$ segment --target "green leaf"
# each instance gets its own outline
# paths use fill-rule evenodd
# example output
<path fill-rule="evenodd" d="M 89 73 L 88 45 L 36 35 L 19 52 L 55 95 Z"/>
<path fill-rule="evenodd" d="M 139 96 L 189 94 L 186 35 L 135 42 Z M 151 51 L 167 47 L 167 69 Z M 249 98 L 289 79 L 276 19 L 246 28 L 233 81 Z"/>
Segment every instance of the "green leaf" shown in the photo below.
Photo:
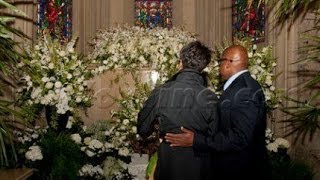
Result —
<path fill-rule="evenodd" d="M 146 170 L 146 176 L 149 177 L 151 176 L 153 171 L 157 164 L 158 157 L 158 153 L 157 152 L 153 154 L 150 159 Z"/>

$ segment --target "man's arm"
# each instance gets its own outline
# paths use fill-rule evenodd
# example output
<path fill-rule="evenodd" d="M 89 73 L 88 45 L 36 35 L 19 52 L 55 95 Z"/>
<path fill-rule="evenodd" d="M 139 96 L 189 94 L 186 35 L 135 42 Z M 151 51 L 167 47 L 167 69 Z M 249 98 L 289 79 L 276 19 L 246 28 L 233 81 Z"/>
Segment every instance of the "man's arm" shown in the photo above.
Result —
<path fill-rule="evenodd" d="M 143 107 L 138 114 L 137 127 L 138 134 L 142 137 L 145 138 L 151 133 L 151 126 L 156 118 L 157 112 L 158 109 L 157 109 L 159 98 L 159 91 L 158 89 L 154 89 L 150 96 L 145 103 Z"/>
<path fill-rule="evenodd" d="M 199 152 L 201 151 L 206 152 L 210 150 L 207 144 L 206 140 L 206 136 L 196 133 L 181 126 L 181 131 L 183 132 L 179 134 L 167 133 L 165 137 L 166 141 L 171 143 L 171 146 L 177 146 L 188 147 L 192 146 L 197 147 Z M 211 93 L 207 96 L 206 97 L 207 99 L 205 107 L 207 111 L 206 113 L 210 116 L 208 121 L 209 123 L 209 131 L 207 134 L 207 136 L 212 136 L 217 132 L 217 128 L 219 119 L 217 111 L 217 104 L 218 100 L 217 96 Z"/>

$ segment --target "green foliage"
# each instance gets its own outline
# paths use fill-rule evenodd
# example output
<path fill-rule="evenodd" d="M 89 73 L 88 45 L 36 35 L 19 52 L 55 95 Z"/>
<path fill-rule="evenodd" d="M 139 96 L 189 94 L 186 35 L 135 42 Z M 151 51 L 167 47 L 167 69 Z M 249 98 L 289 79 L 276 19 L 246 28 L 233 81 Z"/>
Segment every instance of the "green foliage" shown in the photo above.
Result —
<path fill-rule="evenodd" d="M 146 170 L 146 176 L 149 177 L 151 176 L 154 169 L 157 163 L 158 158 L 158 154 L 157 152 L 153 154 L 150 159 Z"/>
<path fill-rule="evenodd" d="M 311 167 L 310 167 L 304 163 L 299 161 L 290 159 L 290 157 L 284 152 L 280 153 L 274 154 L 270 156 L 271 174 L 271 179 L 282 180 L 312 180 L 314 176 L 314 173 Z"/>
<path fill-rule="evenodd" d="M 316 133 L 319 132 L 320 128 L 320 109 L 306 102 L 297 101 L 292 99 L 289 99 L 292 101 L 298 104 L 296 105 L 298 106 L 294 106 L 283 108 L 284 112 L 290 115 L 289 119 L 282 121 L 286 123 L 287 123 L 286 128 L 288 129 L 287 136 L 291 135 L 295 135 L 295 139 L 294 142 L 296 142 L 300 137 L 302 142 L 306 139 L 307 136 L 309 136 L 309 141 L 311 141 Z"/>
<path fill-rule="evenodd" d="M 42 137 L 40 144 L 44 159 L 41 161 L 41 165 L 38 167 L 41 178 L 49 178 L 45 176 L 49 174 L 52 179 L 78 179 L 78 172 L 81 167 L 83 159 L 80 148 L 75 142 L 70 139 L 70 135 L 61 133 L 60 134 L 55 132 L 50 131 Z"/>
<path fill-rule="evenodd" d="M 288 119 L 284 121 L 289 129 L 287 135 L 295 135 L 295 142 L 300 138 L 303 143 L 305 141 L 307 136 L 309 136 L 309 141 L 313 140 L 313 136 L 320 130 L 320 120 L 319 116 L 320 114 L 319 99 L 320 91 L 319 93 L 320 79 L 320 71 L 316 69 L 307 69 L 298 72 L 297 76 L 309 79 L 298 86 L 304 85 L 302 91 L 311 92 L 312 95 L 305 100 L 299 100 L 288 98 L 289 101 L 295 103 L 295 105 L 283 108 L 284 112 L 290 115 Z M 282 0 L 278 1 L 272 0 L 267 0 L 267 4 L 272 7 L 276 8 L 277 23 L 283 25 L 287 22 L 291 24 L 299 17 L 304 17 L 308 14 L 313 14 L 315 18 L 307 20 L 313 23 L 311 28 L 302 34 L 302 40 L 304 40 L 308 43 L 299 48 L 300 59 L 294 65 L 298 63 L 303 66 L 309 65 L 311 68 L 320 64 L 320 39 L 319 35 L 320 25 L 320 0 Z M 287 21 L 292 18 L 294 21 Z"/>
<path fill-rule="evenodd" d="M 289 165 L 288 167 L 287 174 L 287 179 L 294 180 L 302 180 L 300 179 L 307 180 L 312 180 L 314 178 L 314 174 L 315 174 L 312 168 L 304 163 L 296 160 L 292 160 Z"/>
<path fill-rule="evenodd" d="M 293 18 L 293 23 L 298 18 L 301 16 L 305 17 L 307 13 L 319 10 L 320 6 L 320 1 L 318 0 L 260 0 L 261 2 L 264 1 L 271 7 L 276 9 L 276 15 L 277 23 L 283 25 L 288 19 Z"/>
<path fill-rule="evenodd" d="M 17 43 L 12 39 L 12 35 L 16 35 L 22 37 L 26 36 L 20 31 L 10 26 L 10 23 L 14 21 L 16 15 L 25 16 L 25 14 L 12 5 L 3 0 L 0 0 L 0 6 L 1 10 L 9 10 L 9 13 L 7 14 L 1 13 L 0 16 L 0 71 L 1 87 L 3 83 L 5 86 L 12 85 L 7 79 L 12 73 L 12 69 L 22 55 L 17 50 L 19 47 Z M 15 117 L 20 117 L 20 113 L 12 109 L 12 103 L 6 100 L 1 99 L 0 102 L 0 166 L 2 167 L 6 166 L 7 167 L 11 165 L 10 159 L 8 156 L 10 153 L 14 157 L 13 160 L 15 163 L 17 160 L 13 140 L 12 133 L 12 129 L 7 122 L 10 122 L 11 117 L 9 116 L 15 115 Z M 0 87 L 0 94 L 3 94 L 3 89 L 4 88 Z M 16 14 L 10 14 L 11 12 Z"/>

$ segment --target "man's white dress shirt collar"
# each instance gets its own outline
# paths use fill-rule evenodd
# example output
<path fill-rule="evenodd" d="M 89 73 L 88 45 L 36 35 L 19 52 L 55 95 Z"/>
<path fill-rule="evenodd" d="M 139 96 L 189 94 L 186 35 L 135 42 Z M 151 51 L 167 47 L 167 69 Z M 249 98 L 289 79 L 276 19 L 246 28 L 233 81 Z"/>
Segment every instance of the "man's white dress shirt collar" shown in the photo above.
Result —
<path fill-rule="evenodd" d="M 230 77 L 226 82 L 223 87 L 224 92 L 231 84 L 234 80 L 242 74 L 246 72 L 248 72 L 247 68 L 246 70 L 243 70 L 238 72 Z"/>

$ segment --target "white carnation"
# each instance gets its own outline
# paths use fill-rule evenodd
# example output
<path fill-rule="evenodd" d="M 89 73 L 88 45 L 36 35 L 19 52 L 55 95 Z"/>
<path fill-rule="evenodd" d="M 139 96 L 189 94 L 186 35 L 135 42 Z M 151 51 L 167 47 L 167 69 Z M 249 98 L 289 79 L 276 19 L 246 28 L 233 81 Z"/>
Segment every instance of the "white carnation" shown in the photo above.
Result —
<path fill-rule="evenodd" d="M 278 144 L 279 147 L 285 148 L 289 148 L 290 146 L 289 140 L 288 142 L 286 139 L 281 138 L 277 138 L 274 143 Z"/>
<path fill-rule="evenodd" d="M 41 150 L 39 146 L 31 146 L 30 148 L 29 146 L 29 151 L 27 151 L 25 155 L 26 159 L 33 161 L 40 160 L 44 159 L 43 158 L 43 156 Z"/>
<path fill-rule="evenodd" d="M 47 82 L 45 86 L 46 89 L 51 89 L 53 87 L 53 83 L 51 82 Z"/>

